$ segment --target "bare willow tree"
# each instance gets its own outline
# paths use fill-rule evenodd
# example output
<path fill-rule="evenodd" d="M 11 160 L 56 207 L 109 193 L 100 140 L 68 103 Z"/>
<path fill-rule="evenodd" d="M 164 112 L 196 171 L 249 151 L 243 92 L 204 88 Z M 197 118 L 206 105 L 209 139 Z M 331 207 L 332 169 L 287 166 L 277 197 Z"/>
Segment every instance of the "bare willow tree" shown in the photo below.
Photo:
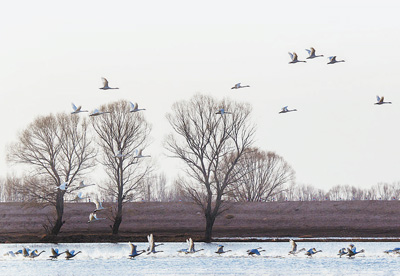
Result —
<path fill-rule="evenodd" d="M 235 201 L 266 201 L 275 196 L 283 192 L 286 184 L 288 184 L 294 180 L 295 173 L 291 166 L 284 160 L 284 158 L 273 152 L 268 152 L 262 151 L 257 148 L 249 148 L 245 153 L 236 166 L 235 171 L 238 178 L 232 186 L 232 189 L 230 195 Z"/>
<path fill-rule="evenodd" d="M 223 205 L 223 200 L 229 187 L 237 177 L 234 169 L 247 148 L 252 144 L 255 128 L 250 122 L 251 107 L 247 104 L 239 103 L 228 100 L 218 101 L 210 96 L 196 95 L 190 100 L 178 102 L 173 105 L 171 113 L 167 114 L 167 118 L 175 133 L 170 134 L 167 138 L 165 147 L 171 152 L 173 157 L 181 159 L 186 165 L 185 173 L 190 177 L 181 184 L 195 202 L 200 205 L 204 213 L 206 222 L 205 241 L 210 243 L 212 236 L 212 231 L 215 220 L 225 209 Z M 215 113 L 223 108 L 222 114 Z"/>
<path fill-rule="evenodd" d="M 147 122 L 141 112 L 136 112 L 130 113 L 130 107 L 128 102 L 124 101 L 119 101 L 102 106 L 102 110 L 106 110 L 110 112 L 93 118 L 92 123 L 93 127 L 99 138 L 98 143 L 103 154 L 100 162 L 104 167 L 111 181 L 105 187 L 108 195 L 117 199 L 117 205 L 112 216 L 113 223 L 112 230 L 112 234 L 118 234 L 119 228 L 122 221 L 123 209 L 123 204 L 139 196 L 140 185 L 151 171 L 151 167 L 150 162 L 145 161 L 146 158 L 137 155 L 137 150 L 143 150 L 148 146 L 151 127 Z"/>
<path fill-rule="evenodd" d="M 62 218 L 64 211 L 64 195 L 78 189 L 74 181 L 94 166 L 94 161 L 95 151 L 91 144 L 91 140 L 88 136 L 88 125 L 85 119 L 69 114 L 62 113 L 57 115 L 52 115 L 38 117 L 20 134 L 16 143 L 9 148 L 8 159 L 11 162 L 25 164 L 32 168 L 31 175 L 24 184 L 23 191 L 28 194 L 30 199 L 42 202 L 45 204 L 54 206 L 56 210 L 56 216 L 55 221 L 48 230 L 49 234 L 54 235 L 58 234 L 64 222 Z M 66 183 L 66 189 L 58 189 L 64 183 Z"/>

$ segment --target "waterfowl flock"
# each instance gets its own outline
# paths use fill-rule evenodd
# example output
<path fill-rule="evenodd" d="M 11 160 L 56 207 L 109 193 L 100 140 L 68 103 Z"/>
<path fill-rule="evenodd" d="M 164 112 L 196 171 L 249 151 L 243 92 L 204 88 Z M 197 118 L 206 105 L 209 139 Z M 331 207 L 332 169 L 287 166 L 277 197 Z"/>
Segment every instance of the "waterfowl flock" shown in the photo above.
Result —
<path fill-rule="evenodd" d="M 155 242 L 153 234 L 147 235 L 148 245 L 147 249 L 138 250 L 137 245 L 130 242 L 127 243 L 130 249 L 127 255 L 128 259 L 133 259 L 147 252 L 147 255 L 159 253 L 165 251 L 157 251 L 156 247 L 164 245 L 163 243 L 157 244 Z M 25 247 L 16 251 L 9 251 L 3 255 L 12 258 L 19 256 L 23 258 L 33 259 L 38 257 L 43 253 L 47 251 L 43 250 L 38 253 L 38 249 L 32 250 Z M 302 255 L 311 258 L 323 250 L 318 250 L 314 247 L 307 250 L 304 248 L 297 250 L 297 243 L 292 239 L 289 241 L 291 249 L 287 255 L 298 256 L 300 252 L 304 252 Z M 56 260 L 61 255 L 65 254 L 65 259 L 69 260 L 72 259 L 83 251 L 78 251 L 66 249 L 62 252 L 57 248 L 51 248 L 51 255 L 49 256 L 49 260 Z M 347 248 L 340 248 L 338 255 L 341 259 L 343 255 L 349 258 L 355 258 L 357 254 L 365 253 L 364 249 L 357 251 L 354 244 L 350 244 Z M 178 253 L 191 254 L 205 250 L 204 248 L 196 250 L 192 237 L 186 240 L 188 248 L 184 248 L 177 251 Z M 246 255 L 254 257 L 262 255 L 261 252 L 267 252 L 267 250 L 260 247 L 248 249 Z M 231 249 L 225 250 L 223 245 L 217 245 L 216 251 L 214 251 L 215 254 L 220 255 L 230 252 L 236 253 Z M 387 254 L 400 255 L 400 248 L 395 248 L 382 252 Z"/>

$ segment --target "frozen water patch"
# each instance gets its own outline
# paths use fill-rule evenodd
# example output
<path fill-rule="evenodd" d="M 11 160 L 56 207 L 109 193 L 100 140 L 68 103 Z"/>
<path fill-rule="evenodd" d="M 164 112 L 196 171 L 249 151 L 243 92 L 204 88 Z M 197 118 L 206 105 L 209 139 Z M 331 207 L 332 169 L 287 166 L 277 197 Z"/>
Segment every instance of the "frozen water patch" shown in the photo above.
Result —
<path fill-rule="evenodd" d="M 132 260 L 127 258 L 130 250 L 128 243 L 64 244 L 0 244 L 0 275 L 80 275 L 214 275 L 297 275 L 302 274 L 337 275 L 350 273 L 354 275 L 397 275 L 400 270 L 400 255 L 389 255 L 384 253 L 385 250 L 400 247 L 400 243 L 392 242 L 360 242 L 354 243 L 358 250 L 365 248 L 365 252 L 351 259 L 345 257 L 339 258 L 337 254 L 339 249 L 343 247 L 348 247 L 349 242 L 298 242 L 298 248 L 315 248 L 323 251 L 309 258 L 302 252 L 295 256 L 288 254 L 290 247 L 289 243 L 275 242 L 223 242 L 224 249 L 232 251 L 219 255 L 215 253 L 218 243 L 196 243 L 196 250 L 204 249 L 194 254 L 177 253 L 180 249 L 187 248 L 187 243 L 165 243 L 156 249 L 164 251 L 156 254 L 143 254 Z M 20 256 L 15 257 L 3 256 L 5 252 L 21 250 L 23 246 L 32 249 L 43 250 L 47 251 L 37 258 L 31 259 Z M 51 247 L 57 247 L 61 252 L 67 249 L 83 252 L 71 260 L 65 260 L 64 255 L 53 261 L 48 260 Z M 260 247 L 267 251 L 261 252 L 261 256 L 247 256 L 247 249 Z M 140 251 L 147 249 L 147 243 L 135 243 Z"/>

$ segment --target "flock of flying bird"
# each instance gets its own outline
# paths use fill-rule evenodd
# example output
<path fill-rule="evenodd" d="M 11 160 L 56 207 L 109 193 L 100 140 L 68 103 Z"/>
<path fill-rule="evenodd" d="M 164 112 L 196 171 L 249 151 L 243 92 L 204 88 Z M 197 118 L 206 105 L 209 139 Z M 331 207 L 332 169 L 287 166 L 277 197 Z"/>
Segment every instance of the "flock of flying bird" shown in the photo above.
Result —
<path fill-rule="evenodd" d="M 147 235 L 148 243 L 148 248 L 145 250 L 137 250 L 137 245 L 130 243 L 132 242 L 127 243 L 130 247 L 130 252 L 127 258 L 132 259 L 142 254 L 147 252 L 147 255 L 158 253 L 164 251 L 157 251 L 155 247 L 163 245 L 164 243 L 156 244 L 154 240 L 153 234 Z M 15 252 L 11 251 L 4 254 L 4 256 L 16 257 L 18 255 L 32 259 L 40 256 L 44 251 L 38 252 L 38 250 L 31 250 L 27 248 L 24 248 Z M 321 251 L 314 248 L 307 250 L 304 248 L 298 250 L 296 242 L 292 239 L 290 240 L 291 250 L 288 254 L 291 255 L 296 255 L 301 252 L 305 252 L 305 255 L 311 257 Z M 75 252 L 75 250 L 68 251 L 68 249 L 61 253 L 57 248 L 51 248 L 51 255 L 49 256 L 50 260 L 55 260 L 61 255 L 65 253 L 65 257 L 68 261 L 77 255 L 82 251 Z M 347 256 L 351 258 L 355 257 L 357 254 L 364 253 L 364 249 L 357 251 L 354 244 L 350 244 L 348 248 L 341 248 L 337 254 L 340 258 L 343 256 Z M 190 238 L 186 240 L 188 247 L 177 251 L 180 253 L 190 254 L 205 250 L 203 249 L 196 250 L 193 240 Z M 246 251 L 249 256 L 258 256 L 265 251 L 260 247 L 252 249 Z M 224 250 L 224 245 L 218 245 L 217 249 L 214 253 L 219 255 L 233 251 L 231 250 Z M 391 253 L 396 254 L 400 254 L 400 248 L 396 248 L 389 250 L 383 252 L 389 254 Z"/>
<path fill-rule="evenodd" d="M 306 49 L 308 56 L 306 59 L 313 59 L 319 57 L 324 57 L 324 55 L 316 55 L 316 51 L 312 46 L 310 49 Z M 291 60 L 288 64 L 293 64 L 301 62 L 306 63 L 306 61 L 298 59 L 298 55 L 294 52 L 293 53 L 289 52 L 289 53 Z M 327 64 L 333 64 L 342 62 L 346 62 L 343 60 L 337 60 L 337 56 L 332 56 L 328 57 L 329 61 Z M 385 102 L 383 96 L 377 96 L 377 103 L 376 101 L 375 105 L 389 104 L 393 104 L 390 102 Z M 279 113 L 286 113 L 290 112 L 297 111 L 297 109 L 288 109 L 288 106 L 284 106 Z M 237 83 L 230 89 L 238 89 L 242 88 L 251 87 L 248 85 L 242 86 L 241 83 Z M 223 114 L 228 112 L 223 112 L 221 113 L 216 113 L 219 114 Z"/>

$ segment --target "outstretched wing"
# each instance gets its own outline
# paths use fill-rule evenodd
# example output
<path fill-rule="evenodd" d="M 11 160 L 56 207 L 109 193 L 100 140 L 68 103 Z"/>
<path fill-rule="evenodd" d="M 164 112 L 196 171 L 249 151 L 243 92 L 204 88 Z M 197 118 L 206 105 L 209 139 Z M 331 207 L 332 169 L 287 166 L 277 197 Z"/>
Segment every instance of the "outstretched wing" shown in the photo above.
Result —
<path fill-rule="evenodd" d="M 287 53 L 290 55 L 290 56 L 293 61 L 294 59 L 294 55 L 290 52 Z"/>
<path fill-rule="evenodd" d="M 294 253 L 297 249 L 297 245 L 294 240 L 290 240 L 291 248 L 292 246 L 292 251 L 294 251 Z"/>
<path fill-rule="evenodd" d="M 108 87 L 108 80 L 106 78 L 102 77 L 103 85 L 103 87 Z"/>
<path fill-rule="evenodd" d="M 76 111 L 77 109 L 77 107 L 73 104 L 75 103 L 71 103 L 72 105 L 73 110 Z"/>

